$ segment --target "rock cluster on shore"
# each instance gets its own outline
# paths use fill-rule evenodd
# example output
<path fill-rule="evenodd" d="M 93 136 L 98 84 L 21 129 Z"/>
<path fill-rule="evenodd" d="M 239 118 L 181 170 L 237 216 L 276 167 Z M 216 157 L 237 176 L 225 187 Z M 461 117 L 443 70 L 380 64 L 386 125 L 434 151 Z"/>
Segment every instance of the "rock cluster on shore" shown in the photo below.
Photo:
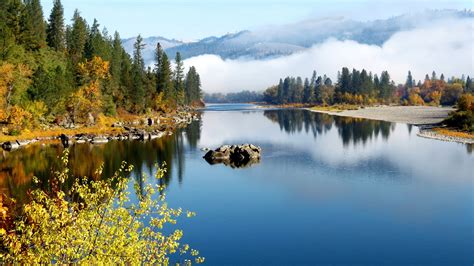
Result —
<path fill-rule="evenodd" d="M 240 168 L 249 166 L 260 162 L 261 148 L 252 144 L 244 144 L 242 145 L 224 145 L 214 150 L 210 150 L 205 154 L 203 158 L 210 164 L 217 164 L 222 163 L 233 168 Z"/>
<path fill-rule="evenodd" d="M 146 118 L 142 121 L 138 120 L 131 121 L 127 123 L 121 122 L 116 122 L 110 126 L 114 128 L 122 128 L 124 132 L 117 134 L 118 133 L 108 134 L 77 134 L 70 136 L 71 135 L 62 134 L 58 137 L 44 137 L 27 140 L 8 141 L 1 144 L 2 148 L 7 151 L 11 151 L 35 142 L 49 140 L 59 139 L 64 147 L 67 147 L 75 143 L 80 143 L 103 144 L 113 140 L 119 140 L 123 141 L 128 140 L 153 140 L 167 135 L 171 135 L 174 127 L 184 126 L 195 120 L 199 120 L 198 115 L 187 112 L 180 112 L 171 117 L 151 118 Z M 171 123 L 159 123 L 162 121 L 167 121 Z"/>

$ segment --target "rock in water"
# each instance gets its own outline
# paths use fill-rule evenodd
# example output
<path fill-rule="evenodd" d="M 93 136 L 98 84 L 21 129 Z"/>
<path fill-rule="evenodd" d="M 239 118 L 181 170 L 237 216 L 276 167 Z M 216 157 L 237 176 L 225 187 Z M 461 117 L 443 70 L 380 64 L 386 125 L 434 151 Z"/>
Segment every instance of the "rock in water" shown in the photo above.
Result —
<path fill-rule="evenodd" d="M 213 164 L 222 163 L 233 168 L 239 168 L 249 166 L 256 163 L 260 161 L 261 148 L 257 146 L 250 144 L 245 144 L 241 145 L 224 145 L 214 150 L 209 150 L 203 157 L 208 163 Z"/>
<path fill-rule="evenodd" d="M 20 146 L 16 141 L 14 142 L 7 141 L 2 144 L 2 148 L 7 151 L 11 151 L 15 149 L 18 149 Z"/>
<path fill-rule="evenodd" d="M 62 135 L 61 133 L 60 138 L 62 144 L 65 148 L 69 147 L 69 137 L 67 135 L 63 134 Z"/>

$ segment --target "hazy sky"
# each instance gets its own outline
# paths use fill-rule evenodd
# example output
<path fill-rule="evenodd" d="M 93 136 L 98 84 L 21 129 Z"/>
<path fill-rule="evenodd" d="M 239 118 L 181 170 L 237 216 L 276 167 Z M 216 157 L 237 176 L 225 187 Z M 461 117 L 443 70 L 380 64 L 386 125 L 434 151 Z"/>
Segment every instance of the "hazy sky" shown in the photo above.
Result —
<path fill-rule="evenodd" d="M 117 29 L 122 37 L 131 37 L 141 34 L 145 36 L 161 36 L 189 41 L 213 35 L 218 35 L 248 29 L 253 29 L 274 24 L 285 24 L 314 17 L 337 16 L 344 16 L 361 20 L 384 18 L 408 12 L 414 12 L 426 9 L 443 9 L 447 8 L 460 9 L 473 9 L 473 0 L 422 0 L 414 1 L 358 0 L 354 1 L 342 0 L 212 0 L 68 0 L 62 0 L 65 10 L 65 16 L 68 23 L 76 7 L 91 25 L 93 18 L 98 19 L 101 26 L 106 26 L 111 34 Z M 53 0 L 41 0 L 45 16 L 49 16 Z"/>

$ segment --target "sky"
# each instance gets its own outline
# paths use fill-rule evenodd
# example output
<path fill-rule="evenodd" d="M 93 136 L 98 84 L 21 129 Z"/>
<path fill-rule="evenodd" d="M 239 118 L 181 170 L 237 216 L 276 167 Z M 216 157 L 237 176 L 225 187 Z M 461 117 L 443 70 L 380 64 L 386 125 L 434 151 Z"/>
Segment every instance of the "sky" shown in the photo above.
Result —
<path fill-rule="evenodd" d="M 385 18 L 405 13 L 420 11 L 428 8 L 433 9 L 473 9 L 473 0 L 419 0 L 415 1 L 359 0 L 354 1 L 344 0 L 205 0 L 198 1 L 194 0 L 62 0 L 65 11 L 65 18 L 68 23 L 76 7 L 91 25 L 94 17 L 112 33 L 117 30 L 123 38 L 134 37 L 140 34 L 144 36 L 160 36 L 187 41 L 193 41 L 210 36 L 218 36 L 243 30 L 251 30 L 269 26 L 286 24 L 314 17 L 337 16 L 343 16 L 359 20 L 370 20 L 380 18 Z M 41 0 L 46 18 L 48 16 L 52 7 L 53 0 Z"/>

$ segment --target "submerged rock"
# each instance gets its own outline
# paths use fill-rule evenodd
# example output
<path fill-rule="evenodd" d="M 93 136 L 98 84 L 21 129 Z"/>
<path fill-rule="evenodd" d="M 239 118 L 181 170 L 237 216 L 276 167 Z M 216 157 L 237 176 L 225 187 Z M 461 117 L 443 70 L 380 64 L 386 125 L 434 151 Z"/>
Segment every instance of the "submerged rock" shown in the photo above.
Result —
<path fill-rule="evenodd" d="M 237 168 L 246 167 L 256 163 L 259 163 L 260 161 L 261 148 L 257 146 L 250 144 L 245 144 L 241 145 L 224 145 L 214 150 L 210 150 L 205 154 L 203 158 L 210 164 L 215 164 L 222 163 L 233 168 Z"/>

